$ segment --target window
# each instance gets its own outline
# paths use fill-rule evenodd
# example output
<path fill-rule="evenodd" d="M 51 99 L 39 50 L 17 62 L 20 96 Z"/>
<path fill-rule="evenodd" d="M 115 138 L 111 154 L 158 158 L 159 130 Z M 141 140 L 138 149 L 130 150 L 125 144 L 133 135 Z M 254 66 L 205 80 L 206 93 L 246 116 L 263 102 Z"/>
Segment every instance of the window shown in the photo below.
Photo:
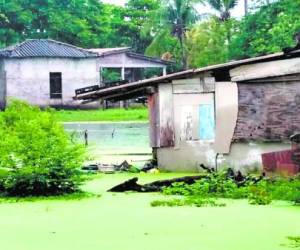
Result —
<path fill-rule="evenodd" d="M 50 99 L 61 99 L 62 97 L 62 73 L 60 72 L 56 73 L 52 73 L 51 71 L 50 76 Z"/>
<path fill-rule="evenodd" d="M 215 137 L 215 123 L 214 106 L 210 104 L 201 104 L 199 107 L 199 132 L 200 140 L 213 140 Z"/>

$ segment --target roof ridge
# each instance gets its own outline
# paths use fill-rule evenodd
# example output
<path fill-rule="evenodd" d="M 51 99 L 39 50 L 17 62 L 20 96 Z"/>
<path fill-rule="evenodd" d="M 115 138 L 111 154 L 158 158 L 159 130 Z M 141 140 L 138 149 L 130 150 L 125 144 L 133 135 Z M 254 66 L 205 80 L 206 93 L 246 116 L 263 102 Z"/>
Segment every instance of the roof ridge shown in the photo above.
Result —
<path fill-rule="evenodd" d="M 29 41 L 44 41 L 51 42 L 57 44 L 66 46 L 77 49 L 90 54 L 96 55 L 96 53 L 92 52 L 87 49 L 80 47 L 70 44 L 63 42 L 48 38 L 42 38 L 40 39 L 27 39 L 20 44 L 20 45 Z"/>
<path fill-rule="evenodd" d="M 10 47 L 5 47 L 7 48 L 0 49 L 1 55 L 3 57 L 44 57 L 42 56 L 49 57 L 73 57 L 77 58 L 78 57 L 82 58 L 93 57 L 97 57 L 98 54 L 87 49 L 63 42 L 52 39 L 46 38 L 39 39 L 26 39 L 25 41 L 16 44 Z"/>

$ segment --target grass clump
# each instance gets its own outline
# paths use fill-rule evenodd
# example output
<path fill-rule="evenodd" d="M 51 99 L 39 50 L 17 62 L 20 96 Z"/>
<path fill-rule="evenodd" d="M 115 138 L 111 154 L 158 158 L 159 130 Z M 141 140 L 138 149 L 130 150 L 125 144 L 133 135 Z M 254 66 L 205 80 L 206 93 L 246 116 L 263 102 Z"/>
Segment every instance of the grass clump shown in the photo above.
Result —
<path fill-rule="evenodd" d="M 41 111 L 38 107 L 34 107 L 24 102 L 14 100 L 11 102 L 5 111 L 0 114 L 0 134 L 1 138 L 0 143 L 0 182 L 0 191 L 2 195 L 13 196 L 47 196 L 78 192 L 81 181 L 81 177 L 78 168 L 81 167 L 84 159 L 84 148 L 80 145 L 72 144 L 68 135 L 57 121 L 52 110 Z"/>
<path fill-rule="evenodd" d="M 148 121 L 148 109 L 143 106 L 139 107 L 124 109 L 120 108 L 116 109 L 108 109 L 104 110 L 100 109 L 96 110 L 59 110 L 54 114 L 58 120 L 62 122 L 83 122 L 87 121 L 96 122 L 120 122 L 125 121 L 123 122 L 130 121 Z"/>
<path fill-rule="evenodd" d="M 194 197 L 190 196 L 190 197 L 183 198 L 181 199 L 161 200 L 156 200 L 151 202 L 151 206 L 153 207 L 162 206 L 172 207 L 179 206 L 187 206 L 206 207 L 208 206 L 213 207 L 221 207 L 226 206 L 226 204 L 217 202 L 216 200 L 212 198 L 195 196 Z"/>
<path fill-rule="evenodd" d="M 300 249 L 300 237 L 298 236 L 294 237 L 296 236 L 288 236 L 287 239 L 289 240 L 289 244 L 283 244 L 282 246 L 291 248 L 296 249 Z"/>

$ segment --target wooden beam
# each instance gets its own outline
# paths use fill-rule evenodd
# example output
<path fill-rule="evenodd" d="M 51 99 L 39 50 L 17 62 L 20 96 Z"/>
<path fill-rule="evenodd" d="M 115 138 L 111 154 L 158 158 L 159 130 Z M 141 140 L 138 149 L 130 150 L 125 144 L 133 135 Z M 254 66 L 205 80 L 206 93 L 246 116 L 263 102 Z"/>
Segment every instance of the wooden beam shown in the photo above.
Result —
<path fill-rule="evenodd" d="M 234 82 L 248 81 L 251 80 L 272 77 L 281 76 L 300 73 L 300 58 L 292 58 L 294 59 L 289 59 L 266 62 L 247 65 L 237 67 L 231 70 L 230 71 L 231 80 Z"/>
<path fill-rule="evenodd" d="M 244 82 L 247 83 L 270 83 L 287 82 L 300 82 L 300 74 L 291 74 L 293 75 L 288 75 L 275 77 L 271 77 L 267 78 L 257 79 L 246 81 Z"/>
<path fill-rule="evenodd" d="M 108 100 L 124 100 L 129 99 L 135 96 L 137 97 L 143 95 L 149 95 L 155 93 L 155 88 L 151 87 L 145 87 L 147 88 L 142 88 L 136 89 L 129 91 L 122 91 L 119 93 L 118 93 L 111 95 L 106 96 L 101 99 Z"/>

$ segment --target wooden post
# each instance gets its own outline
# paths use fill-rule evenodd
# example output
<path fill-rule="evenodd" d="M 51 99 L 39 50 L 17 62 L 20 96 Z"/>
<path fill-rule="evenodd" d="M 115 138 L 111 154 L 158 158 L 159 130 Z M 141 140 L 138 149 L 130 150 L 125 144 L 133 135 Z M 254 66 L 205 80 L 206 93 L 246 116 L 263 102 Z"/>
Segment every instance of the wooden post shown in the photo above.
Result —
<path fill-rule="evenodd" d="M 100 77 L 100 81 L 99 86 L 103 86 L 103 78 L 102 71 L 102 67 L 100 67 L 99 71 Z"/>
<path fill-rule="evenodd" d="M 167 66 L 163 67 L 163 76 L 167 75 L 167 67 L 165 67 Z"/>
<path fill-rule="evenodd" d="M 125 80 L 125 69 L 124 65 L 121 69 L 121 79 L 124 80 Z M 120 108 L 127 108 L 126 101 L 120 101 Z"/>
<path fill-rule="evenodd" d="M 125 80 L 125 67 L 122 67 L 121 70 L 121 80 Z"/>

